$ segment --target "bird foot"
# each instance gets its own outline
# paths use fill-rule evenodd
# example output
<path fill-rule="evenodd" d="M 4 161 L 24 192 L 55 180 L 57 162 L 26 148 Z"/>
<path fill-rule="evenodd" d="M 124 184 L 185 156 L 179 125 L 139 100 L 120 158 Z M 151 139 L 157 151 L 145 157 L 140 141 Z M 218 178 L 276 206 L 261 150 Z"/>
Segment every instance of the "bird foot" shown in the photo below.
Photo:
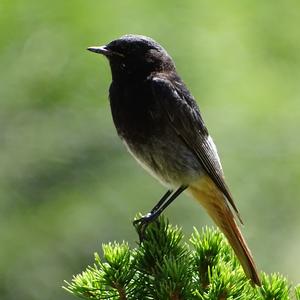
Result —
<path fill-rule="evenodd" d="M 148 213 L 148 214 L 144 216 L 139 219 L 133 221 L 133 225 L 136 229 L 139 236 L 140 245 L 142 243 L 145 238 L 145 234 L 147 226 L 157 218 L 155 217 L 157 217 L 155 213 Z"/>

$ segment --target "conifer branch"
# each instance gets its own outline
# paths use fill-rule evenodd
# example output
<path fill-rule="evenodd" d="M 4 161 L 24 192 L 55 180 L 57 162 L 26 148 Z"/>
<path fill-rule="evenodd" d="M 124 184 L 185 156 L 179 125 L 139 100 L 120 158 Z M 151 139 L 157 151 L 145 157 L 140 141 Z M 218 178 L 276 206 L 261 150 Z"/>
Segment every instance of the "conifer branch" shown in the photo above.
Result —
<path fill-rule="evenodd" d="M 65 282 L 65 289 L 76 296 L 90 300 L 100 300 L 104 299 L 117 300 L 141 300 L 145 299 L 178 300 L 200 300 L 223 299 L 256 300 L 291 300 L 291 289 L 287 279 L 278 274 L 269 275 L 262 273 L 262 287 L 252 287 L 245 275 L 233 252 L 220 231 L 208 228 L 203 228 L 200 233 L 195 229 L 188 243 L 183 242 L 183 232 L 175 226 L 170 226 L 165 218 L 161 218 L 149 225 L 146 231 L 145 240 L 136 248 L 130 249 L 126 242 L 118 243 L 110 243 L 103 246 L 103 259 L 95 253 L 95 263 L 80 274 L 74 276 L 71 282 Z M 300 300 L 300 285 L 295 290 L 296 299 Z"/>

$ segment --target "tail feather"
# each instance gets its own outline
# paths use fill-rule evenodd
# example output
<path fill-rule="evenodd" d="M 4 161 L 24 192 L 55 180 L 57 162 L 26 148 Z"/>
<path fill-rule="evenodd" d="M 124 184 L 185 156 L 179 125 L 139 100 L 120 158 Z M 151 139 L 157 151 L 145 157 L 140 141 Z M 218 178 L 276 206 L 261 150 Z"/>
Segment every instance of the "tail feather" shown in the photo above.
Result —
<path fill-rule="evenodd" d="M 259 286 L 261 285 L 260 279 L 251 253 L 235 221 L 234 216 L 227 203 L 226 199 L 213 182 L 208 176 L 204 176 L 198 181 L 191 184 L 190 183 L 189 190 L 193 197 L 201 203 L 211 217 L 227 238 L 241 264 L 247 277 L 255 284 Z"/>

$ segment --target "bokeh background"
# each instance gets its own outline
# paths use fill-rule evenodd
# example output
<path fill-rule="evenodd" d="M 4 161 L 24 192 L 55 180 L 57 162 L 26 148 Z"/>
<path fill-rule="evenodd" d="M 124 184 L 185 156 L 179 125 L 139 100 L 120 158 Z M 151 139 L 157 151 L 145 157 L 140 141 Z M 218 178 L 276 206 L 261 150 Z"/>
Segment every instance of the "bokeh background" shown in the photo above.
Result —
<path fill-rule="evenodd" d="M 269 1 L 190 1 L 168 0 L 137 1 L 131 0 L 115 1 L 77 0 L 69 1 L 47 0 L 41 1 L 1 0 L 0 5 L 0 236 L 0 296 L 1 300 L 26 299 L 74 299 L 60 287 L 75 274 L 93 262 L 93 253 L 101 250 L 101 243 L 128 240 L 133 246 L 137 238 L 131 223 L 137 212 L 146 213 L 156 202 L 164 191 L 163 187 L 142 170 L 126 152 L 115 132 L 107 98 L 111 72 L 104 58 L 86 51 L 87 46 L 104 44 L 126 33 L 138 33 L 153 37 L 165 47 L 175 60 L 179 72 L 199 103 L 208 127 L 218 147 L 227 179 L 245 222 L 243 230 L 260 270 L 282 273 L 295 283 L 300 283 L 300 200 L 300 166 L 299 162 L 300 146 L 299 130 L 300 120 L 300 2 L 287 0 Z M 194 226 L 199 228 L 211 222 L 198 204 L 183 195 L 166 211 L 171 223 L 181 225 L 186 235 L 190 234 Z"/>

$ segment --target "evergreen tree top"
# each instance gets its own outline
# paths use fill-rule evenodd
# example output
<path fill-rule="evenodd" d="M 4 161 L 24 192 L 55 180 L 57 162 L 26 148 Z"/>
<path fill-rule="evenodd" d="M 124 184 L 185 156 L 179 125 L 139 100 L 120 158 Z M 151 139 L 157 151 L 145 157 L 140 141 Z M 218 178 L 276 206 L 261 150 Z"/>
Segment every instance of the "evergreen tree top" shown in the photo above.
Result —
<path fill-rule="evenodd" d="M 103 257 L 101 258 L 96 252 L 94 266 L 88 266 L 86 270 L 72 278 L 71 282 L 66 282 L 65 289 L 78 297 L 91 300 L 109 299 L 114 300 L 148 300 L 152 299 L 159 300 L 217 300 L 228 299 L 251 300 L 284 300 L 295 299 L 300 300 L 300 285 L 294 289 L 294 293 L 286 278 L 278 274 L 269 275 L 262 273 L 262 287 L 253 287 L 245 276 L 241 267 L 222 233 L 217 230 L 206 227 L 199 232 L 195 229 L 188 243 L 184 243 L 182 230 L 175 226 L 171 226 L 163 216 L 148 226 L 144 241 L 136 248 L 131 249 L 126 242 L 119 243 L 115 242 L 103 245 Z M 290 295 L 295 293 L 295 297 Z"/>

